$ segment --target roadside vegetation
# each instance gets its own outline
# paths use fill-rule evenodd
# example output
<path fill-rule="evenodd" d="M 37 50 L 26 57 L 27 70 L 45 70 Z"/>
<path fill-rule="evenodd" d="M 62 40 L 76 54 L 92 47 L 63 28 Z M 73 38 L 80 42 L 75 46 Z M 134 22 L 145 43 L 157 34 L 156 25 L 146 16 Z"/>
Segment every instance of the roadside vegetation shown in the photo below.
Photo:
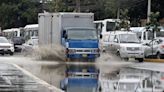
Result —
<path fill-rule="evenodd" d="M 1 0 L 0 5 L 0 28 L 1 26 L 3 30 L 4 29 L 16 27 L 23 27 L 28 24 L 34 24 L 38 23 L 38 13 L 41 12 L 79 12 L 77 11 L 84 12 L 91 12 L 95 13 L 95 20 L 98 20 L 108 18 L 117 18 L 118 10 L 123 9 L 127 9 L 128 11 L 128 15 L 132 26 L 138 26 L 140 22 L 141 19 L 146 19 L 147 15 L 147 0 Z M 164 0 L 152 0 L 152 12 L 160 12 L 159 19 L 164 17 L 164 10 L 163 12 L 164 4 Z"/>

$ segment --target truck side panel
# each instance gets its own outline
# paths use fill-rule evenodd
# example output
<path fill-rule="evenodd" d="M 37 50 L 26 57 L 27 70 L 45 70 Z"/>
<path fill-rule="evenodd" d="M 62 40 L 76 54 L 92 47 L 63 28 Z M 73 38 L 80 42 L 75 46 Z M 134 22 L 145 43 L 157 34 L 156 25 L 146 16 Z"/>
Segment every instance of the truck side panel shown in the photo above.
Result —
<path fill-rule="evenodd" d="M 40 14 L 39 15 L 39 43 L 40 45 L 51 44 L 57 45 L 59 44 L 60 46 L 61 42 L 61 35 L 64 28 L 75 27 L 82 27 L 86 28 L 89 27 L 94 28 L 93 19 L 94 21 L 94 14 L 92 13 L 86 13 L 88 14 L 82 13 L 47 13 L 47 14 L 42 13 Z"/>
<path fill-rule="evenodd" d="M 60 45 L 61 43 L 61 31 L 62 33 L 61 27 L 61 23 L 60 18 L 58 12 L 57 14 L 53 14 L 52 23 L 52 44 L 56 45 Z"/>
<path fill-rule="evenodd" d="M 88 15 L 84 15 L 76 14 L 72 15 L 68 14 L 69 15 L 65 14 L 61 15 L 61 20 L 62 26 L 63 28 L 74 27 L 82 27 L 86 28 L 84 27 L 94 28 L 94 24 L 93 23 L 94 17 L 92 13 Z"/>
<path fill-rule="evenodd" d="M 39 15 L 39 44 L 41 45 L 45 45 L 53 43 L 52 42 L 52 38 L 51 40 L 52 36 L 51 21 L 51 17 L 52 19 L 51 15 Z"/>

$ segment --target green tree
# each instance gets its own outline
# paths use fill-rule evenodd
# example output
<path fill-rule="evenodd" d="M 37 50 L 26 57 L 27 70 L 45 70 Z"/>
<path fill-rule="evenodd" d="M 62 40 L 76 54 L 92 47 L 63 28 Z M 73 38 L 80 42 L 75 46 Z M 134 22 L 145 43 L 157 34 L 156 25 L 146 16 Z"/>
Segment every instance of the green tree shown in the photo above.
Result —
<path fill-rule="evenodd" d="M 29 0 L 2 0 L 0 3 L 0 25 L 3 29 L 15 27 L 22 27 L 26 25 L 26 24 L 37 23 L 38 14 L 39 10 L 39 3 L 33 2 L 32 2 Z"/>
<path fill-rule="evenodd" d="M 150 16 L 149 14 L 150 20 L 147 24 L 146 30 L 147 28 L 148 31 L 152 31 L 153 33 L 154 34 L 155 32 L 160 31 L 159 26 L 160 25 L 158 21 L 158 19 L 160 15 L 160 13 L 159 12 L 153 13 L 155 12 L 151 12 Z M 148 30 L 151 28 L 152 26 L 152 30 Z M 153 34 L 153 38 L 152 40 L 154 40 L 154 36 Z"/>
<path fill-rule="evenodd" d="M 130 30 L 129 27 L 130 29 L 130 25 L 129 21 L 130 17 L 128 15 L 128 11 L 129 13 L 128 9 L 121 9 L 120 12 L 120 20 L 121 18 L 120 22 L 121 20 L 120 24 L 120 28 L 123 28 L 128 31 Z"/>
<path fill-rule="evenodd" d="M 83 12 L 91 12 L 95 13 L 95 20 L 98 20 L 108 18 L 116 18 L 117 5 L 115 4 L 117 4 L 116 0 L 80 0 L 80 11 Z M 77 9 L 76 4 L 77 6 L 76 2 L 77 4 L 76 0 L 53 0 L 53 1 L 50 6 L 50 11 L 53 12 L 73 12 L 77 10 L 76 7 Z"/>

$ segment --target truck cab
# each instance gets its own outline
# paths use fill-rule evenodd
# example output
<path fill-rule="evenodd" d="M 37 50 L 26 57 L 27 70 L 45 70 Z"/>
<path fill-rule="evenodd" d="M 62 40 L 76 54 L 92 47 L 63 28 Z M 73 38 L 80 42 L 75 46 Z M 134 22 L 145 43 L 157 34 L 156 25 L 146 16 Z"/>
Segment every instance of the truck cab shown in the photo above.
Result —
<path fill-rule="evenodd" d="M 92 28 L 66 28 L 68 29 L 64 29 L 62 36 L 62 43 L 65 47 L 66 48 L 66 52 L 67 58 L 86 58 L 90 59 L 98 57 L 100 53 L 99 52 L 99 48 L 98 43 L 99 45 L 98 35 L 96 29 Z"/>

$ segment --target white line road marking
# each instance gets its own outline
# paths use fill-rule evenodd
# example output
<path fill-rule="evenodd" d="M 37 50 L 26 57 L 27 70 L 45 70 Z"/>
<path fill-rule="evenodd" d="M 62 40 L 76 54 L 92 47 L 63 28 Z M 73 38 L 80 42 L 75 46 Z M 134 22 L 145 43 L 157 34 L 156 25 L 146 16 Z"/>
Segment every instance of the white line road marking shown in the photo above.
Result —
<path fill-rule="evenodd" d="M 32 78 L 37 82 L 42 85 L 50 89 L 51 90 L 53 91 L 51 92 L 65 92 L 63 91 L 58 88 L 47 83 L 46 81 L 42 80 L 34 75 L 32 74 L 28 71 L 15 64 L 12 64 L 12 65 L 21 71 L 26 75 Z"/>

